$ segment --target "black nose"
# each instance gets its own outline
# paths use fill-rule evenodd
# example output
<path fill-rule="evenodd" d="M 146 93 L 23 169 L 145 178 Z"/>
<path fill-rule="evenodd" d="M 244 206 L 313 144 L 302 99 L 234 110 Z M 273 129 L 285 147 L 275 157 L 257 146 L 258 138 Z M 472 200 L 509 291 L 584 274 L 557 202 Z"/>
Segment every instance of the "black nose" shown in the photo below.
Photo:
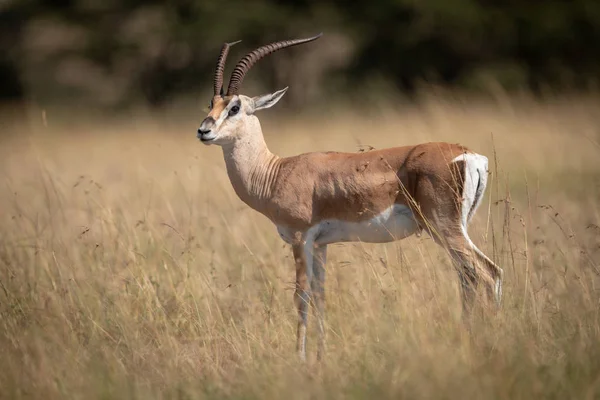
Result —
<path fill-rule="evenodd" d="M 201 124 L 199 129 L 198 130 L 198 137 L 209 133 L 214 125 L 215 121 L 211 116 L 205 118 Z"/>

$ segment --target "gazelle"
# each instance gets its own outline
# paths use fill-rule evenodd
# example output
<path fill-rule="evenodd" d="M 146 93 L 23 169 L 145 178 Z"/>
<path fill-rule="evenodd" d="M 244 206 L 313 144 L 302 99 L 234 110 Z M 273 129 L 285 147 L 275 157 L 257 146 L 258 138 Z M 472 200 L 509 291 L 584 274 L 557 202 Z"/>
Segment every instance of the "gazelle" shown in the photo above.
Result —
<path fill-rule="evenodd" d="M 214 80 L 214 92 L 208 116 L 203 120 L 197 134 L 198 139 L 206 145 L 215 144 L 222 147 L 228 175 L 236 193 L 244 203 L 267 217 L 275 224 L 282 239 L 292 245 L 296 266 L 296 287 L 294 299 L 298 314 L 297 349 L 301 358 L 305 360 L 308 307 L 312 301 L 316 309 L 318 336 L 317 358 L 321 358 L 324 347 L 324 287 L 327 244 L 355 241 L 382 243 L 402 239 L 425 229 L 438 244 L 446 248 L 459 272 L 464 311 L 467 315 L 474 300 L 476 286 L 483 284 L 488 298 L 494 298 L 499 306 L 501 294 L 502 270 L 478 249 L 468 236 L 467 225 L 481 202 L 485 190 L 488 173 L 488 159 L 457 144 L 429 143 L 357 153 L 310 153 L 284 158 L 271 153 L 266 145 L 256 111 L 272 107 L 282 98 L 287 88 L 268 94 L 251 98 L 238 93 L 247 72 L 258 60 L 278 50 L 318 39 L 320 35 L 309 38 L 277 42 L 255 49 L 240 60 L 232 73 L 227 92 L 223 93 L 223 70 L 230 46 L 238 42 L 224 44 L 218 58 Z"/>

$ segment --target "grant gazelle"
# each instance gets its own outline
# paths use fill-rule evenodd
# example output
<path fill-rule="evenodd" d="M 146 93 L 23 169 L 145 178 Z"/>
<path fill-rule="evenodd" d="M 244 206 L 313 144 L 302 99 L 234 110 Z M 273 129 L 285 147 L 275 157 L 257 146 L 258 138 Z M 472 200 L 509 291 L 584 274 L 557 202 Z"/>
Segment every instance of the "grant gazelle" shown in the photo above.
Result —
<path fill-rule="evenodd" d="M 308 306 L 312 302 L 316 309 L 318 332 L 318 359 L 322 356 L 324 345 L 324 287 L 327 244 L 354 241 L 381 243 L 402 239 L 422 230 L 427 231 L 435 241 L 447 250 L 459 272 L 464 311 L 467 315 L 473 303 L 477 286 L 483 285 L 488 298 L 499 304 L 501 295 L 502 270 L 480 251 L 469 238 L 466 227 L 483 198 L 488 174 L 488 159 L 457 144 L 443 143 L 429 143 L 356 153 L 310 153 L 282 158 L 270 152 L 265 142 L 256 112 L 273 106 L 281 99 L 287 89 L 256 97 L 248 97 L 238 93 L 246 72 L 261 58 L 280 49 L 316 40 L 321 34 L 311 38 L 277 42 L 256 49 L 241 59 L 232 73 L 227 92 L 223 93 L 223 69 L 231 43 L 224 44 L 217 62 L 210 111 L 198 130 L 197 138 L 206 145 L 215 144 L 222 147 L 228 175 L 236 193 L 242 201 L 271 220 L 284 241 L 292 245 L 296 266 L 296 287 L 294 298 L 298 313 L 297 349 L 301 358 L 305 359 Z"/>

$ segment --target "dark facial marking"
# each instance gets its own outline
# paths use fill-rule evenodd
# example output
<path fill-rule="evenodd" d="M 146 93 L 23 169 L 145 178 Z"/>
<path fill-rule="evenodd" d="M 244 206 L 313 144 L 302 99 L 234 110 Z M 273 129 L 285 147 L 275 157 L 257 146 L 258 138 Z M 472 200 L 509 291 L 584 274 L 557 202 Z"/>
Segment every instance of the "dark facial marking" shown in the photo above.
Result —
<path fill-rule="evenodd" d="M 240 110 L 240 103 L 238 100 L 236 103 L 232 105 L 232 106 L 229 110 L 228 116 L 231 116 L 229 117 L 236 115 Z"/>

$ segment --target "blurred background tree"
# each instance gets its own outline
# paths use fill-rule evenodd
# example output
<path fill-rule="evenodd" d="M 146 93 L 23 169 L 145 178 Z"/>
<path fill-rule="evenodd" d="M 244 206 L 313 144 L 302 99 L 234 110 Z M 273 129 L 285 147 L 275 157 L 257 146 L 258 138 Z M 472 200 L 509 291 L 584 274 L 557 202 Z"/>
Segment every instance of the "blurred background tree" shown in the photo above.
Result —
<path fill-rule="evenodd" d="M 547 87 L 553 90 L 588 90 L 595 87 L 600 74 L 600 2 L 596 0 L 504 0 L 379 0 L 368 3 L 362 2 L 299 0 L 241 0 L 215 1 L 173 0 L 169 2 L 130 0 L 0 0 L 0 102 L 25 102 L 80 105 L 116 111 L 141 102 L 158 108 L 177 98 L 209 96 L 215 59 L 223 41 L 244 40 L 232 50 L 227 71 L 231 71 L 235 62 L 254 47 L 272 41 L 310 35 L 322 31 L 326 35 L 314 44 L 287 50 L 267 59 L 249 75 L 245 91 L 251 94 L 291 85 L 287 105 L 329 98 L 339 94 L 415 92 L 423 83 L 481 91 L 487 90 L 491 81 L 507 89 L 527 89 L 537 93 Z"/>

